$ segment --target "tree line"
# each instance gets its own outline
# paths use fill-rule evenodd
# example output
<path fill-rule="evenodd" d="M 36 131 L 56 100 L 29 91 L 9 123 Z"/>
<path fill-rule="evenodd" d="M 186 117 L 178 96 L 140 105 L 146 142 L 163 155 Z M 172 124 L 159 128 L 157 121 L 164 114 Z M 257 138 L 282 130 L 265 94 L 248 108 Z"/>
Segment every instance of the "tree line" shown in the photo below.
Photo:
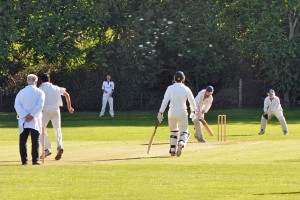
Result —
<path fill-rule="evenodd" d="M 243 106 L 262 106 L 262 100 L 268 88 L 274 88 L 286 107 L 296 106 L 299 99 L 300 87 L 299 75 L 300 69 L 300 55 L 299 19 L 300 1 L 223 0 L 112 0 L 108 1 L 100 0 L 1 0 L 0 5 L 0 73 L 1 110 L 12 109 L 14 96 L 25 84 L 25 78 L 28 73 L 40 74 L 47 72 L 51 74 L 53 83 L 66 87 L 71 96 L 75 107 L 81 111 L 101 109 L 101 86 L 106 74 L 111 74 L 116 85 L 115 100 L 116 108 L 120 110 L 150 110 L 159 108 L 166 87 L 172 83 L 172 77 L 177 70 L 183 71 L 187 77 L 186 83 L 196 95 L 198 91 L 212 84 L 215 88 L 215 106 L 224 107 L 233 107 L 238 105 L 239 80 L 243 80 Z"/>

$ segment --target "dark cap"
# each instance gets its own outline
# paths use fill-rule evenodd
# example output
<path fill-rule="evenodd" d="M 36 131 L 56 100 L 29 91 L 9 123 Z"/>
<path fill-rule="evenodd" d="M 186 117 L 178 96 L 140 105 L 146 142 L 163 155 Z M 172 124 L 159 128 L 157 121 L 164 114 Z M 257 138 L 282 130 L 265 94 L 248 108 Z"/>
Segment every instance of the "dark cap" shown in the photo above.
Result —
<path fill-rule="evenodd" d="M 179 82 L 183 80 L 184 78 L 185 80 L 185 76 L 183 72 L 181 71 L 177 71 L 174 76 L 175 82 Z"/>
<path fill-rule="evenodd" d="M 275 91 L 273 89 L 269 89 L 267 93 L 270 94 L 275 94 Z"/>
<path fill-rule="evenodd" d="M 209 86 L 206 88 L 206 92 L 213 92 L 214 90 L 215 89 L 211 86 Z"/>
<path fill-rule="evenodd" d="M 42 74 L 41 78 L 42 82 L 48 82 L 50 77 L 51 76 L 47 73 L 43 73 L 45 74 Z"/>

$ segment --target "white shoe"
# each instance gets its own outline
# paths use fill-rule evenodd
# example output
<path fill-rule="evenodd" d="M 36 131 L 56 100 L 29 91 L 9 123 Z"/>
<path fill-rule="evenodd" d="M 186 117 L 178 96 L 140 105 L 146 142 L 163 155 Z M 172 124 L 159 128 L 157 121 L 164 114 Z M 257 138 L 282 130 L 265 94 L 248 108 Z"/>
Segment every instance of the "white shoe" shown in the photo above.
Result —
<path fill-rule="evenodd" d="M 177 157 L 181 157 L 180 156 L 182 152 L 183 147 L 184 149 L 184 145 L 183 141 L 180 141 L 178 144 L 178 148 L 176 153 Z"/>
<path fill-rule="evenodd" d="M 48 149 L 46 149 L 44 153 L 45 155 L 44 154 L 45 158 L 51 155 L 53 153 Z M 42 155 L 41 154 L 40 159 L 42 159 Z"/>
<path fill-rule="evenodd" d="M 102 117 L 103 115 L 104 114 L 100 114 L 99 117 Z"/>

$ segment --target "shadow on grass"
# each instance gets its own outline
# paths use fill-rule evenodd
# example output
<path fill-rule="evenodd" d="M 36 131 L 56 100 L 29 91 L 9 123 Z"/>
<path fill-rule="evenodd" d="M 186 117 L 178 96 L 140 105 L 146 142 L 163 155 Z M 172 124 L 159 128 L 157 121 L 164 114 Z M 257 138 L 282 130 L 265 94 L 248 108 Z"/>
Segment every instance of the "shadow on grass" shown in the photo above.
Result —
<path fill-rule="evenodd" d="M 287 195 L 296 194 L 300 194 L 300 190 L 299 192 L 286 192 L 272 193 L 267 193 L 255 194 L 253 194 L 258 196 L 271 195 Z"/>
<path fill-rule="evenodd" d="M 62 111 L 62 127 L 96 127 L 119 126 L 131 126 L 152 127 L 154 128 L 156 120 L 157 112 L 134 112 L 129 111 L 127 112 L 117 112 L 115 118 L 111 118 L 108 114 L 100 118 L 98 116 L 99 112 L 75 112 L 73 115 Z M 262 112 L 261 109 L 228 109 L 220 110 L 216 109 L 210 111 L 205 117 L 210 125 L 217 125 L 217 114 L 222 113 L 227 113 L 227 123 L 231 125 L 256 124 L 260 123 L 260 120 Z M 15 112 L 7 112 L 9 113 L 0 112 L 0 128 L 17 128 L 17 121 Z M 300 120 L 299 113 L 300 109 L 285 110 L 285 115 L 288 124 L 298 124 Z M 165 118 L 159 126 L 168 126 L 167 113 L 164 113 Z M 279 123 L 277 119 L 272 119 L 269 123 Z M 191 119 L 189 119 L 189 124 L 192 125 Z M 51 127 L 51 123 L 49 123 L 50 128 Z"/>
<path fill-rule="evenodd" d="M 22 166 L 22 165 L 21 161 L 14 161 L 16 160 L 12 161 L 7 160 L 5 161 L 0 161 L 0 167 L 5 166 Z M 17 163 L 15 164 L 11 164 L 12 163 Z M 8 164 L 9 162 L 10 164 Z"/>

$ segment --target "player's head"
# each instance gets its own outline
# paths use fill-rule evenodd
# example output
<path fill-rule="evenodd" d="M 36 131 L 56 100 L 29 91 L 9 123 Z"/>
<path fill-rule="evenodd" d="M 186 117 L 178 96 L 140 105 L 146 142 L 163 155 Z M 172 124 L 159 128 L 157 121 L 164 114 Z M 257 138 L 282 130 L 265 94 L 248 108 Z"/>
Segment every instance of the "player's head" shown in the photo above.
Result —
<path fill-rule="evenodd" d="M 185 76 L 183 72 L 181 71 L 177 71 L 174 76 L 174 81 L 177 82 L 184 82 L 185 78 Z"/>
<path fill-rule="evenodd" d="M 274 89 L 269 89 L 267 93 L 270 98 L 273 98 L 275 95 L 275 93 Z"/>
<path fill-rule="evenodd" d="M 38 77 L 34 74 L 29 74 L 27 77 L 27 84 L 29 85 L 33 85 L 37 83 L 38 79 Z"/>
<path fill-rule="evenodd" d="M 41 81 L 44 82 L 49 82 L 50 80 L 50 75 L 47 73 L 45 73 L 41 75 Z"/>
<path fill-rule="evenodd" d="M 106 78 L 108 80 L 112 79 L 111 78 L 111 75 L 107 75 Z"/>
<path fill-rule="evenodd" d="M 210 96 L 211 95 L 213 94 L 214 90 L 213 86 L 207 86 L 206 91 L 206 95 Z"/>

